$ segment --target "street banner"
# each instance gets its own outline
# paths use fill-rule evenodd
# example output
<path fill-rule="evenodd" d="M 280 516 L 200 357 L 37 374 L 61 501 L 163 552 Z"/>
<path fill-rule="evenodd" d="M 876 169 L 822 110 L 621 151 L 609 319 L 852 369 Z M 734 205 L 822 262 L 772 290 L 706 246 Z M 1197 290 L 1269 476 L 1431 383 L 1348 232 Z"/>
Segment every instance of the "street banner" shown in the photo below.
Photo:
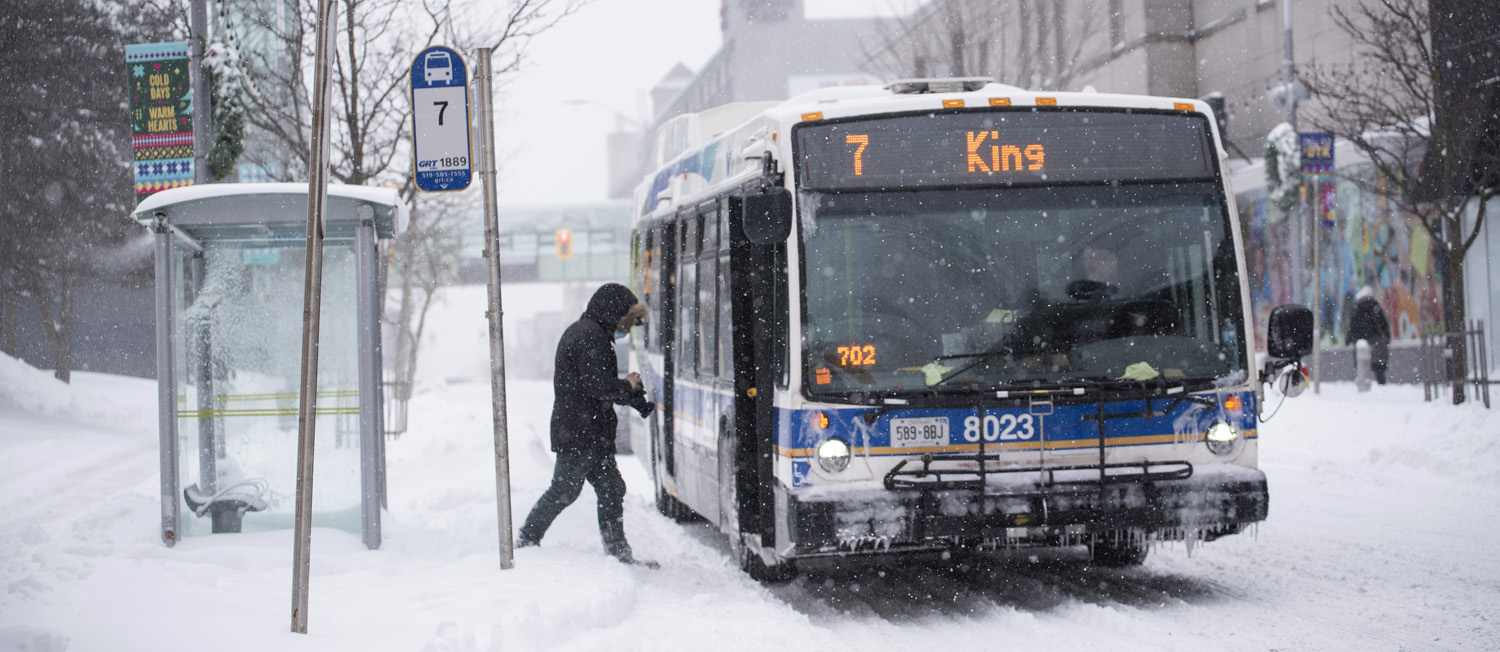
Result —
<path fill-rule="evenodd" d="M 1320 132 L 1300 132 L 1299 137 L 1302 156 L 1302 173 L 1307 174 L 1331 174 L 1334 170 L 1334 145 L 1335 137 L 1332 132 L 1318 131 Z"/>
<path fill-rule="evenodd" d="M 135 168 L 135 190 L 138 201 L 161 190 L 194 184 L 194 153 L 191 88 L 187 41 L 126 45 L 127 74 Z"/>
<path fill-rule="evenodd" d="M 442 46 L 431 46 L 416 55 L 410 70 L 413 116 L 413 149 L 416 186 L 421 190 L 431 192 L 447 192 L 464 190 L 470 185 L 472 178 L 472 162 L 470 158 L 470 144 L 467 72 L 464 62 L 455 50 Z"/>
<path fill-rule="evenodd" d="M 1335 226 L 1336 220 L 1336 209 L 1337 205 L 1335 180 L 1330 179 L 1320 181 L 1320 214 L 1323 226 L 1327 227 L 1331 227 Z"/>

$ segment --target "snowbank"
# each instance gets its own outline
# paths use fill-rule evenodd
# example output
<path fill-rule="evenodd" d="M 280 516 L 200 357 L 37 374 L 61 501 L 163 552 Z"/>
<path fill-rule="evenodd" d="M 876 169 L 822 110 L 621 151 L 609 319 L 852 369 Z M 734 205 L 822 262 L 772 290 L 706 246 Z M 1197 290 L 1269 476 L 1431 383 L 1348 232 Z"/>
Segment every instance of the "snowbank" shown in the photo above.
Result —
<path fill-rule="evenodd" d="M 7 409 L 30 414 L 101 424 L 155 427 L 156 383 L 150 380 L 77 371 L 71 373 L 72 384 L 56 379 L 52 371 L 35 368 L 20 360 L 0 353 L 0 411 Z"/>

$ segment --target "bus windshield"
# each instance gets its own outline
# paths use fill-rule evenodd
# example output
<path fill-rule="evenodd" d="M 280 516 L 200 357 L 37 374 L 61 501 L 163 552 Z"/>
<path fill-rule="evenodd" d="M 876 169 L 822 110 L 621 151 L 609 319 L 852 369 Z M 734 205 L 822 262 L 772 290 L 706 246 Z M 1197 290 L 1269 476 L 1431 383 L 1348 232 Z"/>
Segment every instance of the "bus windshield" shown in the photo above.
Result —
<path fill-rule="evenodd" d="M 805 386 L 809 395 L 834 398 L 862 395 L 1021 389 L 1079 382 L 1104 383 L 1147 381 L 1195 384 L 1230 377 L 1245 370 L 1241 301 L 1235 251 L 1217 183 L 1186 182 L 871 192 L 803 192 L 801 199 L 805 309 Z"/>

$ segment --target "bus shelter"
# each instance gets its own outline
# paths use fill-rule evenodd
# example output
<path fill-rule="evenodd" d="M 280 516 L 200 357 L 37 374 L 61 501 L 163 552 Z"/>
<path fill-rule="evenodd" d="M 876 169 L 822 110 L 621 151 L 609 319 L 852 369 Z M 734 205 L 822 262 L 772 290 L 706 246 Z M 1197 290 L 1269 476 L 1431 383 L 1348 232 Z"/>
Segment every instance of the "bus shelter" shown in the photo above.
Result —
<path fill-rule="evenodd" d="M 151 195 L 136 208 L 132 217 L 154 235 L 163 542 L 170 546 L 186 535 L 293 528 L 295 519 L 299 389 L 306 252 L 307 184 L 220 184 L 177 188 Z M 325 227 L 314 464 L 313 525 L 358 533 L 371 550 L 380 546 L 380 510 L 385 502 L 385 462 L 382 420 L 380 322 L 377 240 L 392 237 L 406 217 L 394 189 L 334 185 L 329 188 Z"/>

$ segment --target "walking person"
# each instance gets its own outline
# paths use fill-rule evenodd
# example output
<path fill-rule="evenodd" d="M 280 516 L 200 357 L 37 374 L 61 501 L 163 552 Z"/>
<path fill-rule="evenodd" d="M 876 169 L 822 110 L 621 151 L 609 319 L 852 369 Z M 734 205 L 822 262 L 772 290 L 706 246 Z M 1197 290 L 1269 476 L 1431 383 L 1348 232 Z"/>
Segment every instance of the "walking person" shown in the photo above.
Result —
<path fill-rule="evenodd" d="M 1370 364 L 1377 383 L 1382 385 L 1386 384 L 1386 371 L 1388 367 L 1391 330 L 1387 317 L 1375 296 L 1373 287 L 1366 285 L 1356 293 L 1356 301 L 1345 342 L 1353 346 L 1360 340 L 1364 340 L 1370 345 L 1371 359 Z"/>
<path fill-rule="evenodd" d="M 613 341 L 623 337 L 647 315 L 647 308 L 628 288 L 611 282 L 596 290 L 582 316 L 565 330 L 558 344 L 554 368 L 554 402 L 550 424 L 551 449 L 557 456 L 551 485 L 535 504 L 520 531 L 516 547 L 537 546 L 556 517 L 578 498 L 585 480 L 593 487 L 598 499 L 598 521 L 605 551 L 622 562 L 657 567 L 655 562 L 635 559 L 623 528 L 623 500 L 627 489 L 616 463 L 615 437 L 617 420 L 613 404 L 632 406 L 642 417 L 650 416 L 655 406 L 646 400 L 639 374 L 632 372 L 620 379 Z"/>

